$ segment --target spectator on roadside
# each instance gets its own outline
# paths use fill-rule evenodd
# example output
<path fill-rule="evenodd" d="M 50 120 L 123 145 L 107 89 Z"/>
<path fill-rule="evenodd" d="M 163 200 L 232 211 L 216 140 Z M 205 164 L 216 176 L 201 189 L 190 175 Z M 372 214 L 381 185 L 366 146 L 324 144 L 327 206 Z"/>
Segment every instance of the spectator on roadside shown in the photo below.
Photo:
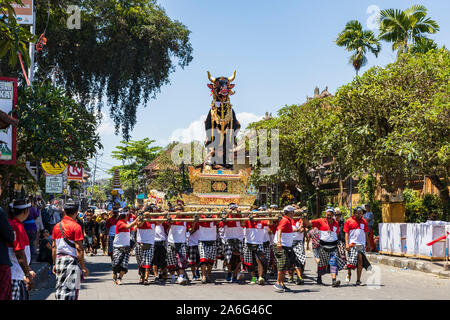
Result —
<path fill-rule="evenodd" d="M 9 257 L 13 265 L 11 269 L 12 289 L 12 300 L 28 300 L 29 296 L 28 291 L 33 287 L 33 280 L 35 276 L 35 272 L 31 270 L 30 266 L 31 258 L 30 247 L 28 237 L 23 223 L 28 217 L 31 204 L 27 203 L 26 200 L 19 199 L 14 201 L 9 222 L 15 234 L 15 238 L 14 241 L 8 244 L 9 248 Z"/>
<path fill-rule="evenodd" d="M 52 267 L 53 263 L 52 254 L 52 249 L 51 244 L 52 242 L 50 234 L 48 230 L 43 230 L 41 234 L 39 246 L 39 253 L 37 261 L 42 262 L 48 262 Z"/>
<path fill-rule="evenodd" d="M 15 235 L 6 215 L 2 208 L 0 208 L 0 300 L 11 300 L 12 296 L 12 291 L 11 270 L 12 264 L 9 256 L 7 244 L 13 242 L 15 238 Z M 1 183 L 1 175 L 0 178 L 0 197 L 2 192 Z"/>
<path fill-rule="evenodd" d="M 55 225 L 61 221 L 61 214 L 60 216 L 61 209 L 59 206 L 58 200 L 54 200 L 53 204 L 49 206 L 49 213 L 50 217 L 49 220 L 49 230 L 51 233 Z"/>
<path fill-rule="evenodd" d="M 364 214 L 364 218 L 367 222 L 369 229 L 368 238 L 368 242 L 366 245 L 366 250 L 367 252 L 376 251 L 376 247 L 374 241 L 373 231 L 374 219 L 374 215 L 371 210 L 370 204 L 366 204 L 363 209 L 364 209 L 365 213 Z M 372 249 L 370 251 L 369 249 L 369 245 L 370 245 Z"/>
<path fill-rule="evenodd" d="M 86 221 L 84 221 L 84 226 L 83 230 L 85 239 L 85 244 L 86 254 L 90 254 L 90 256 L 94 256 L 94 248 L 95 226 L 95 221 L 93 217 L 93 214 L 91 210 L 88 210 L 86 214 Z"/>
<path fill-rule="evenodd" d="M 33 197 L 31 200 L 31 206 L 29 210 L 29 214 L 27 219 L 24 222 L 24 226 L 29 240 L 30 246 L 31 258 L 34 258 L 36 255 L 36 243 L 38 230 L 37 227 L 35 220 L 40 216 L 40 209 L 37 205 L 36 201 Z"/>

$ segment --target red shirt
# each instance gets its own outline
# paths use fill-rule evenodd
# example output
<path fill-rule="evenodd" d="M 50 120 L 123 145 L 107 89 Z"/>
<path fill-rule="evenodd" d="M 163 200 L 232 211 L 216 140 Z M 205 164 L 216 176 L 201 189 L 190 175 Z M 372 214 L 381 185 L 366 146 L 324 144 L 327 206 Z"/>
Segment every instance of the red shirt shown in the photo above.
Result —
<path fill-rule="evenodd" d="M 319 231 L 319 236 L 320 240 L 327 242 L 332 242 L 337 241 L 337 236 L 339 232 L 339 225 L 337 221 L 333 219 L 330 225 L 325 217 L 320 219 L 316 219 L 310 221 L 313 227 L 317 227 Z"/>
<path fill-rule="evenodd" d="M 350 245 L 355 244 L 361 244 L 365 245 L 366 244 L 365 237 L 365 233 L 370 231 L 369 230 L 367 221 L 363 218 L 359 220 L 358 220 L 353 216 L 351 217 L 345 221 L 343 230 L 344 232 L 349 234 L 349 243 Z"/>
<path fill-rule="evenodd" d="M 214 226 L 216 226 L 220 223 L 216 222 L 198 222 L 198 225 L 205 228 L 210 228 Z M 212 215 L 211 218 L 218 218 L 218 216 L 216 215 Z M 205 218 L 206 220 L 207 216 L 206 215 L 202 215 L 201 218 Z"/>
<path fill-rule="evenodd" d="M 131 230 L 125 227 L 129 224 L 125 221 L 126 220 L 121 219 L 117 221 L 116 228 L 116 236 L 119 233 L 124 232 L 128 232 Z"/>
<path fill-rule="evenodd" d="M 15 235 L 15 240 L 11 243 L 6 244 L 15 251 L 25 250 L 28 245 L 29 247 L 29 239 L 25 230 L 23 222 L 21 222 L 15 218 L 8 219 L 8 220 L 13 230 Z"/>
<path fill-rule="evenodd" d="M 293 219 L 287 216 L 283 216 L 283 217 L 276 227 L 276 230 L 281 230 L 283 234 L 284 233 L 291 233 L 293 232 L 292 227 L 295 223 Z"/>
<path fill-rule="evenodd" d="M 61 222 L 66 239 L 73 243 L 76 241 L 80 241 L 84 240 L 82 228 L 75 220 L 70 217 L 65 215 Z M 64 239 L 58 223 L 55 226 L 53 230 L 52 239 L 55 240 L 56 245 L 57 249 L 57 254 L 66 254 L 71 256 L 76 257 L 76 250 L 72 247 L 66 243 Z"/>

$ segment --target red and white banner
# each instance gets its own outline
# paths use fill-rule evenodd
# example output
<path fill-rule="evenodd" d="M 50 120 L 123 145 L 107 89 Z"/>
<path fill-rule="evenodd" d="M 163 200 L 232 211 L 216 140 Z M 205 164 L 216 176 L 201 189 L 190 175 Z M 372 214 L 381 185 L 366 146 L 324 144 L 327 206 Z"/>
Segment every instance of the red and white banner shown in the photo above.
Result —
<path fill-rule="evenodd" d="M 70 181 L 82 181 L 83 179 L 83 169 L 84 168 L 75 166 L 69 165 L 68 164 L 67 173 L 67 179 Z"/>

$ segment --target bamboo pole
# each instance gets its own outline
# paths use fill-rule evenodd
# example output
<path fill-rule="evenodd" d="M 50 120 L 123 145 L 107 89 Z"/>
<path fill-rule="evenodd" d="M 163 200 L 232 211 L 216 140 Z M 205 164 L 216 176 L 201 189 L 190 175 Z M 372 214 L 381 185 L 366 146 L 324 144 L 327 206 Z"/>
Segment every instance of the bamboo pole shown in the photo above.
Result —
<path fill-rule="evenodd" d="M 224 214 L 229 215 L 241 215 L 245 214 L 262 215 L 271 215 L 284 214 L 284 212 L 282 211 L 253 211 L 255 212 L 248 211 L 244 211 L 238 212 L 234 211 L 230 213 L 225 211 L 221 212 L 170 212 L 166 211 L 164 212 L 157 213 L 153 213 L 145 212 L 144 215 L 147 216 L 154 216 L 175 215 L 183 215 L 187 216 L 194 215 L 220 215 Z M 300 214 L 304 212 L 305 211 L 299 210 L 295 210 L 294 213 Z"/>
<path fill-rule="evenodd" d="M 198 222 L 220 222 L 224 220 L 221 218 L 200 218 L 199 217 Z M 170 219 L 171 222 L 194 222 L 197 220 L 193 218 L 176 218 L 174 219 Z M 256 217 L 251 220 L 258 221 L 265 221 L 263 220 L 276 221 L 280 219 L 277 217 Z M 146 222 L 166 222 L 169 220 L 166 218 L 156 219 L 150 218 L 152 219 L 148 219 L 144 218 L 143 221 Z M 247 221 L 251 219 L 247 217 L 245 218 L 230 218 L 224 219 L 227 221 Z"/>

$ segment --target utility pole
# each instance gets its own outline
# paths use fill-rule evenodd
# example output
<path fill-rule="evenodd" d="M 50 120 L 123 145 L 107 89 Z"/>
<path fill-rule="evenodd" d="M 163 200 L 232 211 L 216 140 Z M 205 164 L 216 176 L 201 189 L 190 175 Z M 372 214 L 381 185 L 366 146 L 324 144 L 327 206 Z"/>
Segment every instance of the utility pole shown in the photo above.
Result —
<path fill-rule="evenodd" d="M 30 82 L 30 86 L 32 86 L 33 81 L 34 77 L 34 73 L 35 55 L 35 44 L 31 42 L 30 43 L 29 47 L 30 55 L 30 65 L 28 77 Z M 33 1 L 33 23 L 30 28 L 32 35 L 35 35 L 36 29 L 36 10 L 35 1 Z"/>

